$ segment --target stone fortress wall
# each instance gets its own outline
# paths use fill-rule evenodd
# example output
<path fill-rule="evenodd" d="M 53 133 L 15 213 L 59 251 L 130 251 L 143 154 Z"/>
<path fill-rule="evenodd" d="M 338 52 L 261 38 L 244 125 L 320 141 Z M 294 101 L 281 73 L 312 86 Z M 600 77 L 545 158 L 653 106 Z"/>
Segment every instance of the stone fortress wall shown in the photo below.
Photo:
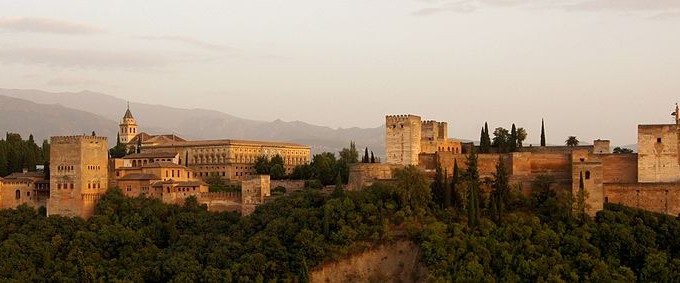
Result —
<path fill-rule="evenodd" d="M 612 154 L 610 148 L 610 141 L 597 139 L 589 146 L 551 146 L 541 147 L 533 146 L 523 147 L 519 152 L 500 154 L 496 153 L 478 154 L 478 167 L 481 178 L 493 178 L 498 162 L 502 160 L 510 176 L 511 183 L 520 186 L 527 195 L 535 178 L 540 175 L 548 175 L 555 179 L 554 189 L 568 191 L 575 195 L 581 190 L 581 178 L 587 197 L 588 211 L 591 215 L 602 209 L 606 202 L 618 203 L 652 211 L 676 215 L 680 212 L 680 120 L 676 119 L 676 124 L 638 125 L 638 153 L 626 154 Z M 413 115 L 386 116 L 386 136 L 387 164 L 358 164 L 350 169 L 350 189 L 359 189 L 378 181 L 393 181 L 394 170 L 409 165 L 415 165 L 428 175 L 432 177 L 438 165 L 450 176 L 455 162 L 461 170 L 467 169 L 466 150 L 455 151 L 439 146 L 434 149 L 426 143 L 440 139 L 448 140 L 447 133 L 441 129 L 447 123 L 426 121 L 420 123 L 420 117 Z M 413 155 L 417 152 L 418 156 L 415 163 Z"/>

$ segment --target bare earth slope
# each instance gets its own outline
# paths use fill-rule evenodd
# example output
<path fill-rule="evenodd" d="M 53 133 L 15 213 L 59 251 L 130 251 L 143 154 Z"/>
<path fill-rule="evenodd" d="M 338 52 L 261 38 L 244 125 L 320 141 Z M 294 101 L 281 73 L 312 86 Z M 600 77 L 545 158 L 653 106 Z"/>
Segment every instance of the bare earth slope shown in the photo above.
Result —
<path fill-rule="evenodd" d="M 399 241 L 394 243 L 383 245 L 362 253 L 347 258 L 338 262 L 328 263 L 313 269 L 310 276 L 311 282 L 423 282 L 427 282 L 427 272 L 425 268 L 419 261 L 421 256 L 419 248 L 413 243 L 409 241 Z"/>

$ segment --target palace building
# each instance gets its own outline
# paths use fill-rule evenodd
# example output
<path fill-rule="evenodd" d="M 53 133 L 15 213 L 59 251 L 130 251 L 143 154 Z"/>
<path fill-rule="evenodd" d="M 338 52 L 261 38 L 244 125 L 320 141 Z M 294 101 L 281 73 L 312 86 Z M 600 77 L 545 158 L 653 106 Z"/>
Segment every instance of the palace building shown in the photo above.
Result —
<path fill-rule="evenodd" d="M 310 163 L 311 148 L 305 145 L 281 142 L 238 140 L 225 139 L 219 140 L 206 140 L 188 141 L 174 134 L 170 135 L 153 135 L 143 132 L 138 132 L 136 121 L 128 107 L 120 125 L 120 142 L 140 152 L 139 158 L 134 156 L 125 157 L 136 162 L 150 162 L 144 160 L 144 154 L 150 154 L 154 156 L 162 155 L 176 163 L 187 167 L 193 170 L 193 177 L 204 178 L 213 175 L 218 175 L 224 179 L 234 181 L 240 181 L 252 178 L 256 175 L 254 165 L 257 158 L 263 156 L 269 158 L 279 155 L 284 159 L 284 169 L 287 174 L 291 173 L 296 166 Z"/>

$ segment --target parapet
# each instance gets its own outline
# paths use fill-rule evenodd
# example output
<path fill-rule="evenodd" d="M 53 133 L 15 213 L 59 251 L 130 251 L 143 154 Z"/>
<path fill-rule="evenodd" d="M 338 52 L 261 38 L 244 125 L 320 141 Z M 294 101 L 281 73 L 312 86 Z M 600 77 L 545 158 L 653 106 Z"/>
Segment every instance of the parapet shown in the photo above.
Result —
<path fill-rule="evenodd" d="M 108 141 L 107 137 L 96 136 L 84 135 L 76 135 L 72 136 L 54 136 L 50 137 L 50 143 L 68 143 L 86 141 L 101 141 L 106 142 Z"/>
<path fill-rule="evenodd" d="M 401 122 L 409 120 L 421 120 L 421 117 L 416 115 L 408 114 L 406 115 L 386 115 L 386 120 L 388 123 L 391 122 Z"/>
<path fill-rule="evenodd" d="M 241 196 L 241 192 L 203 192 L 199 194 L 199 199 L 202 200 L 232 200 L 237 199 L 235 200 L 240 200 Z"/>

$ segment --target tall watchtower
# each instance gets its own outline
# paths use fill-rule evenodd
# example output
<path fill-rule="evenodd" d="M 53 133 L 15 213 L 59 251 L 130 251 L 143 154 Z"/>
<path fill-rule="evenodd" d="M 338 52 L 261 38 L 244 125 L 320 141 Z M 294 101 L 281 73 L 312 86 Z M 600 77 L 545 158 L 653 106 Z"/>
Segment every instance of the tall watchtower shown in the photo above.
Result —
<path fill-rule="evenodd" d="M 120 125 L 120 130 L 119 134 L 120 138 L 119 142 L 125 144 L 129 143 L 137 134 L 137 125 L 135 119 L 131 113 L 128 102 L 127 110 L 124 115 L 124 116 Z"/>
<path fill-rule="evenodd" d="M 419 154 L 421 151 L 422 122 L 421 117 L 414 115 L 388 115 L 386 118 L 386 164 L 411 165 L 418 165 Z"/>
<path fill-rule="evenodd" d="M 87 219 L 93 212 L 95 203 L 101 195 L 108 190 L 108 143 L 106 137 L 84 136 L 61 136 L 51 137 L 50 148 L 50 196 L 47 206 L 47 215 L 79 216 Z"/>

